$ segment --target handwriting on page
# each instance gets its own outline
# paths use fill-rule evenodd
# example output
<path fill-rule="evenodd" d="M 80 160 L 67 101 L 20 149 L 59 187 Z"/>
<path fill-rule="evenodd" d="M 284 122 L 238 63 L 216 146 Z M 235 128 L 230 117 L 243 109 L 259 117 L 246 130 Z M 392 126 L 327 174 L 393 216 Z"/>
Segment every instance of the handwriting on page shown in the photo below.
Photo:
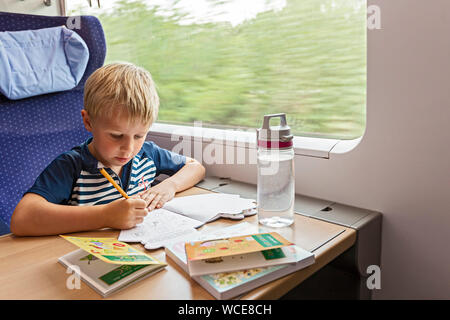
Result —
<path fill-rule="evenodd" d="M 178 236 L 184 232 L 195 232 L 194 228 L 199 227 L 202 223 L 184 216 L 179 215 L 164 209 L 155 209 L 148 214 L 142 223 L 131 229 L 127 230 L 122 230 L 119 236 L 119 241 L 130 242 L 140 242 L 145 245 L 147 249 L 152 249 L 161 247 L 167 241 Z"/>

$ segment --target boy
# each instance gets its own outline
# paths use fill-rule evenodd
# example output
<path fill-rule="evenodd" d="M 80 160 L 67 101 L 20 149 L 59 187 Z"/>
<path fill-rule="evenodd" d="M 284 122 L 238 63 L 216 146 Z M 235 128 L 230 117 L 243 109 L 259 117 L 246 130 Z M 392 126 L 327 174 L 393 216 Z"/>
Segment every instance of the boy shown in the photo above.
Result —
<path fill-rule="evenodd" d="M 156 119 L 159 106 L 159 100 L 151 75 L 143 69 L 127 63 L 117 63 L 104 66 L 95 71 L 86 81 L 84 95 L 84 109 L 81 113 L 85 128 L 92 133 L 92 137 L 80 145 L 57 157 L 40 175 L 15 208 L 11 221 L 11 231 L 17 235 L 49 235 L 104 228 L 129 229 L 142 222 L 147 213 L 155 208 L 159 208 L 174 197 L 175 193 L 187 189 L 203 179 L 206 169 L 196 160 L 164 150 L 152 142 L 145 142 L 146 135 L 151 125 Z M 131 198 L 126 200 L 98 170 L 103 167 Z M 154 187 L 149 186 L 159 173 L 174 174 Z"/>

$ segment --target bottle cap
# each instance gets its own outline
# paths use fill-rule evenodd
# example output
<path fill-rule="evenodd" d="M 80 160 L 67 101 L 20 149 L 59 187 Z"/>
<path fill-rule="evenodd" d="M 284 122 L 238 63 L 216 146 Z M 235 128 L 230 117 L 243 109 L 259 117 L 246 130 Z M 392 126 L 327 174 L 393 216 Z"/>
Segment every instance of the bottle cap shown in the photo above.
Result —
<path fill-rule="evenodd" d="M 286 116 L 285 112 L 277 114 L 265 115 L 262 128 L 257 129 L 257 141 L 258 147 L 269 149 L 285 149 L 293 147 L 293 135 L 291 135 L 290 127 L 287 125 Z M 270 119 L 280 117 L 280 126 L 270 126 Z"/>

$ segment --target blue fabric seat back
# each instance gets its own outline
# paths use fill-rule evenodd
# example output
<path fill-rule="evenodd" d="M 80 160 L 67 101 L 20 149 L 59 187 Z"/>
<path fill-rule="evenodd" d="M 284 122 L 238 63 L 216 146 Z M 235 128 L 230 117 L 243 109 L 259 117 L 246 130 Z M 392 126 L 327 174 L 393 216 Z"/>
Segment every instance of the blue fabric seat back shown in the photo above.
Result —
<path fill-rule="evenodd" d="M 19 14 L 0 12 L 0 31 L 32 30 L 57 26 L 65 25 L 79 34 L 88 46 L 90 57 L 83 77 L 77 86 L 72 90 L 47 94 L 19 100 L 10 100 L 0 94 L 0 148 L 1 152 L 0 171 L 0 219 L 9 227 L 12 214 L 14 209 L 26 190 L 32 185 L 39 174 L 57 155 L 68 150 L 84 141 L 89 135 L 83 125 L 80 112 L 83 107 L 83 94 L 84 84 L 91 73 L 103 65 L 106 53 L 106 43 L 102 27 L 98 19 L 92 16 L 80 16 L 76 24 L 79 28 L 73 28 L 74 22 L 66 17 L 55 17 Z"/>

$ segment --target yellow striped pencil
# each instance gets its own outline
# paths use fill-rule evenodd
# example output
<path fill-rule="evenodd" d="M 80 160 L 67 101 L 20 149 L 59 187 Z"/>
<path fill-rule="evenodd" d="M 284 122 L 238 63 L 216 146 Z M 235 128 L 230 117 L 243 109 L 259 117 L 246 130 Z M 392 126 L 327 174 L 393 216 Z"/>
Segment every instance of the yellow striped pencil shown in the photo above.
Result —
<path fill-rule="evenodd" d="M 100 171 L 103 176 L 119 191 L 121 195 L 127 199 L 129 199 L 129 197 L 124 191 L 113 179 L 106 171 L 104 168 L 101 168 Z"/>

